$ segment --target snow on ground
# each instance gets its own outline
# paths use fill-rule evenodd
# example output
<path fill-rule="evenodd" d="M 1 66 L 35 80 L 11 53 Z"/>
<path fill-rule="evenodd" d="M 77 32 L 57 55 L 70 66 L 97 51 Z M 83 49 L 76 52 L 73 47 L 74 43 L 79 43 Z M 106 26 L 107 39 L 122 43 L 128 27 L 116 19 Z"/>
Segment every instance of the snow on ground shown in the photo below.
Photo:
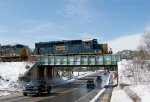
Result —
<path fill-rule="evenodd" d="M 11 94 L 8 92 L 10 91 L 14 91 L 18 90 L 18 87 L 20 83 L 18 82 L 18 78 L 19 76 L 24 74 L 28 69 L 29 68 L 34 64 L 27 62 L 0 62 L 0 96 L 5 95 Z"/>
<path fill-rule="evenodd" d="M 133 102 L 129 97 L 123 90 L 119 89 L 115 89 L 115 91 L 113 91 L 111 99 L 111 102 Z"/>
<path fill-rule="evenodd" d="M 150 85 L 138 85 L 136 86 L 131 86 L 130 89 L 134 91 L 134 92 L 138 94 L 138 97 L 139 95 L 142 101 L 143 102 L 150 102 L 149 98 L 150 100 Z"/>
<path fill-rule="evenodd" d="M 118 64 L 118 68 L 119 72 L 118 70 L 119 76 L 119 83 L 131 84 L 130 85 L 132 86 L 128 87 L 132 90 L 140 97 L 142 102 L 150 102 L 149 98 L 150 96 L 150 85 L 145 85 L 147 84 L 143 85 L 133 85 L 133 84 L 132 80 L 130 80 L 126 77 L 123 75 L 122 71 L 126 66 L 127 65 L 131 62 L 124 60 L 122 62 L 121 60 Z M 132 102 L 130 98 L 127 95 L 124 90 L 119 88 L 119 87 L 115 88 L 114 89 L 114 90 L 112 94 L 112 97 L 111 102 Z M 139 74 L 142 75 L 142 80 L 147 81 L 145 80 L 149 80 L 146 76 L 146 74 L 144 77 L 145 71 L 144 74 L 142 73 Z M 140 72 L 142 72 L 141 70 Z M 148 71 L 147 73 L 149 73 Z"/>
<path fill-rule="evenodd" d="M 0 91 L 0 97 L 3 96 L 9 95 L 11 94 L 7 91 Z"/>
<path fill-rule="evenodd" d="M 104 86 L 109 84 L 109 80 L 111 75 L 110 72 L 106 72 L 106 75 L 103 74 L 101 75 L 102 79 L 101 87 L 105 87 Z"/>

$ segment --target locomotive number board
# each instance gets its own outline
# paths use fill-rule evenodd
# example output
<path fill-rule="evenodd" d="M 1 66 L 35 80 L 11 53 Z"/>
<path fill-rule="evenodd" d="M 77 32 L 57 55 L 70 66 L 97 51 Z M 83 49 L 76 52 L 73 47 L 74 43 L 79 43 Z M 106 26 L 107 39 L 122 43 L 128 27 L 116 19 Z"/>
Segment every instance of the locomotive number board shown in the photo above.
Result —
<path fill-rule="evenodd" d="M 56 46 L 56 48 L 54 49 L 59 50 L 66 50 L 66 46 Z"/>

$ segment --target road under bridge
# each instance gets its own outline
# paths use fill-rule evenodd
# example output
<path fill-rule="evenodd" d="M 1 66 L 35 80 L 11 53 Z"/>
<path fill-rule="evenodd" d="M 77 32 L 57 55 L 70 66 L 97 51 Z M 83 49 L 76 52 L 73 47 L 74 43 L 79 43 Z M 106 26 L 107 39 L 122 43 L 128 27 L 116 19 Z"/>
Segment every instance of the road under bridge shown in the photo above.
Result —
<path fill-rule="evenodd" d="M 69 83 L 65 84 L 63 84 L 52 87 L 52 90 L 50 94 L 44 93 L 40 96 L 33 95 L 23 96 L 23 93 L 21 92 L 17 92 L 7 96 L 1 97 L 0 98 L 0 102 L 90 102 L 101 89 L 105 84 L 106 83 L 110 73 L 108 71 L 107 75 L 104 75 L 103 71 L 101 72 L 97 72 L 85 77 L 83 77 L 79 79 Z M 87 88 L 87 82 L 88 78 L 99 76 L 100 74 L 103 78 L 104 76 L 102 83 L 97 87 L 93 89 L 94 88 Z"/>

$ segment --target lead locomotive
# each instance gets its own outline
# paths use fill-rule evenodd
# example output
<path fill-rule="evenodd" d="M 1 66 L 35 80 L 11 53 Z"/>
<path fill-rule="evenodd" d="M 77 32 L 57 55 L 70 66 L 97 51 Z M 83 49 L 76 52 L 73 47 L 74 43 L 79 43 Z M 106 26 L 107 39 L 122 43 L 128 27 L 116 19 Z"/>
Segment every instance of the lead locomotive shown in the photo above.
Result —
<path fill-rule="evenodd" d="M 98 44 L 97 39 L 93 39 L 91 40 L 85 40 L 87 41 L 79 40 L 68 40 L 56 41 L 44 42 L 40 42 L 35 44 L 35 49 L 34 54 L 41 55 L 80 55 L 97 54 L 109 54 L 110 52 L 108 50 L 108 45 L 106 44 Z"/>

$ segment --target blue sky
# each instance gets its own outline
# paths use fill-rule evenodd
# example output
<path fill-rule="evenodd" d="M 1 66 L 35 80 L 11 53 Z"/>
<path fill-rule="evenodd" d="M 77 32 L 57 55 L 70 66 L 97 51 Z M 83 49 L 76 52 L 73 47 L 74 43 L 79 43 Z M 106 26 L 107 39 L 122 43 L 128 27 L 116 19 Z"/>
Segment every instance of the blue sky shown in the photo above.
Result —
<path fill-rule="evenodd" d="M 35 43 L 37 42 L 50 41 L 59 40 L 78 39 L 97 38 L 100 44 L 106 42 L 108 43 L 117 50 L 127 49 L 131 49 L 137 45 L 137 40 L 139 40 L 141 34 L 146 31 L 150 31 L 150 0 L 0 0 L 0 44 L 9 44 L 20 43 L 28 45 L 33 48 Z M 132 43 L 130 47 L 126 40 L 131 39 L 129 38 L 133 38 L 130 43 Z M 118 45 L 120 47 L 125 46 L 121 49 L 117 49 Z M 122 44 L 121 41 L 125 41 Z"/>

